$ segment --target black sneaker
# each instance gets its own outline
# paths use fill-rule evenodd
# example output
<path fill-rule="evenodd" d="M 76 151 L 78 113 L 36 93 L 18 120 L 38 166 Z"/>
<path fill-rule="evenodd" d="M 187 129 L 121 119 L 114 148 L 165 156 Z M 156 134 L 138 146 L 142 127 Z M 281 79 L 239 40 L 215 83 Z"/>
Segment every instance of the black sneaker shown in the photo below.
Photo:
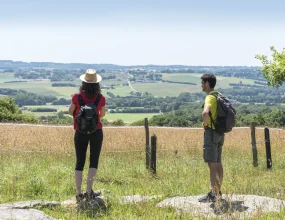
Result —
<path fill-rule="evenodd" d="M 83 201 L 85 197 L 86 196 L 82 193 L 78 194 L 76 196 L 76 202 L 79 203 Z"/>
<path fill-rule="evenodd" d="M 86 200 L 89 201 L 93 200 L 97 197 L 101 195 L 101 191 L 96 191 L 95 193 L 92 189 L 91 192 L 92 193 L 88 193 L 86 192 L 85 194 Z"/>
<path fill-rule="evenodd" d="M 211 192 L 209 192 L 209 193 L 204 196 L 203 196 L 199 198 L 198 199 L 199 202 L 204 202 L 202 203 L 211 202 L 216 202 L 216 194 Z"/>

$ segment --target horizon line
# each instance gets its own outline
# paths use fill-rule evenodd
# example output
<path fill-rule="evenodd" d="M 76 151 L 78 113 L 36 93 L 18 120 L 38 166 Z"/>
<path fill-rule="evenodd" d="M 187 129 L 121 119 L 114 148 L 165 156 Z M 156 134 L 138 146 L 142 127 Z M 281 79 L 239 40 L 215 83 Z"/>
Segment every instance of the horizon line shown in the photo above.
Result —
<path fill-rule="evenodd" d="M 0 58 L 0 62 L 11 62 L 16 63 L 14 62 L 27 63 L 29 64 L 34 63 L 45 63 L 64 64 L 75 64 L 94 65 L 110 65 L 126 67 L 137 66 L 162 66 L 160 67 L 167 66 L 176 66 L 195 67 L 260 67 L 262 66 L 250 65 L 196 65 L 178 64 L 138 64 L 128 65 L 109 63 L 95 63 L 71 62 L 63 62 L 45 61 L 29 61 L 11 60 L 1 60 Z"/>

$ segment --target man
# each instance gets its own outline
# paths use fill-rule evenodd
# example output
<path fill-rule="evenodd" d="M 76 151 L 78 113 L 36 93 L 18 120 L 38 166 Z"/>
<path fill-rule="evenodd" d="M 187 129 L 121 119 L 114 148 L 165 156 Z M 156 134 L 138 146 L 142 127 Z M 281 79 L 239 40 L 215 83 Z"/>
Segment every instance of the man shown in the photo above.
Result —
<path fill-rule="evenodd" d="M 205 100 L 204 105 L 204 109 L 202 115 L 204 131 L 204 137 L 203 154 L 204 160 L 208 165 L 210 173 L 211 191 L 203 197 L 199 198 L 199 202 L 215 202 L 217 197 L 222 195 L 221 191 L 221 187 L 223 178 L 223 167 L 221 162 L 222 148 L 224 141 L 224 134 L 219 133 L 215 131 L 214 123 L 217 117 L 217 98 L 213 95 L 218 93 L 214 88 L 216 84 L 216 77 L 212 74 L 204 74 L 201 78 L 201 83 L 202 91 L 207 94 Z"/>

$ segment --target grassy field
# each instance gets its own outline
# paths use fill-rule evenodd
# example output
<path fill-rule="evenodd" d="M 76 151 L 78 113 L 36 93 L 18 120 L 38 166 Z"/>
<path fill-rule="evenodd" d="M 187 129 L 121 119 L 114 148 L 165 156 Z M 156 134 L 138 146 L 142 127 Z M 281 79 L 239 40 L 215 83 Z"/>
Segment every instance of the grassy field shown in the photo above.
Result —
<path fill-rule="evenodd" d="M 151 118 L 155 115 L 158 115 L 154 113 L 121 113 L 107 113 L 105 117 L 103 117 L 109 121 L 113 121 L 118 119 L 122 119 L 125 123 L 130 123 L 141 120 L 145 118 Z"/>
<path fill-rule="evenodd" d="M 68 110 L 68 106 L 66 105 L 57 105 L 47 104 L 45 105 L 41 105 L 27 106 L 23 106 L 28 109 L 27 110 L 23 110 L 21 111 L 25 114 L 32 114 L 36 116 L 36 117 L 47 116 L 56 116 L 56 114 L 60 111 L 66 111 Z M 35 109 L 37 108 L 53 108 L 57 110 L 57 112 L 33 112 L 29 110 Z"/>
<path fill-rule="evenodd" d="M 132 83 L 133 88 L 141 92 L 149 92 L 156 96 L 176 96 L 183 92 L 201 92 L 200 83 L 200 78 L 202 74 L 195 73 L 191 74 L 175 73 L 177 74 L 163 74 L 163 79 L 168 80 L 180 82 L 192 82 L 198 85 L 192 85 L 173 83 Z M 51 86 L 53 82 L 49 82 L 48 80 L 36 81 L 32 81 L 21 83 L 4 83 L 5 81 L 20 80 L 13 77 L 13 73 L 0 73 L 0 88 L 23 89 L 29 92 L 44 95 L 53 95 L 59 98 L 70 98 L 71 94 L 77 92 L 80 85 L 80 80 L 70 81 L 64 81 L 61 83 L 72 83 L 77 85 L 77 87 L 53 87 Z M 115 89 L 107 90 L 102 90 L 102 93 L 107 96 L 107 92 L 109 91 L 116 95 L 124 96 L 128 96 L 132 90 L 129 86 L 121 86 L 128 81 L 128 74 L 118 73 L 116 75 L 116 79 L 105 80 L 102 81 L 101 85 L 115 85 Z M 217 88 L 230 88 L 229 83 L 240 83 L 241 80 L 243 84 L 254 84 L 254 80 L 237 78 L 233 77 L 222 77 L 218 76 L 217 79 L 218 79 Z M 114 75 L 113 73 L 106 73 L 105 76 Z M 104 80 L 104 74 L 102 74 L 103 78 Z"/>
<path fill-rule="evenodd" d="M 154 95 L 155 96 L 165 97 L 166 96 L 176 96 L 183 92 L 201 92 L 201 90 L 200 85 L 189 85 L 185 84 L 169 83 L 133 83 L 132 85 L 134 89 L 135 89 L 141 92 L 148 92 Z"/>
<path fill-rule="evenodd" d="M 131 91 L 132 91 L 130 87 L 128 86 L 119 86 L 114 89 L 107 90 L 103 90 L 103 95 L 105 91 L 105 95 L 108 91 L 110 92 L 117 96 L 117 95 L 122 96 L 129 96 Z"/>
<path fill-rule="evenodd" d="M 163 75 L 162 79 L 167 80 L 179 82 L 189 82 L 196 83 L 199 88 L 200 88 L 201 84 L 201 79 L 200 79 L 203 74 L 196 73 L 192 74 L 179 73 L 175 74 L 163 74 Z M 230 88 L 229 83 L 238 83 L 242 82 L 243 84 L 247 84 L 254 85 L 254 80 L 248 79 L 239 78 L 233 77 L 229 77 L 217 76 L 217 83 L 216 87 L 219 88 Z"/>
<path fill-rule="evenodd" d="M 79 87 L 81 84 L 81 80 L 69 81 L 61 81 L 61 83 L 69 83 L 76 84 L 77 87 L 52 87 L 52 83 L 55 83 L 48 80 L 35 81 L 33 80 L 25 80 L 29 82 L 15 83 L 3 83 L 9 81 L 21 80 L 14 78 L 14 73 L 0 73 L 0 88 L 21 89 L 34 93 L 44 95 L 53 95 L 58 97 L 56 98 L 70 98 L 72 94 L 78 91 Z M 131 90 L 128 86 L 126 91 L 124 91 L 126 87 L 122 87 L 122 83 L 126 83 L 128 75 L 126 74 L 119 73 L 116 74 L 117 78 L 108 80 L 102 81 L 102 85 L 110 85 L 112 84 L 116 86 L 116 89 L 110 91 L 117 95 L 126 96 L 130 94 Z M 102 91 L 105 96 L 108 90 L 102 90 Z M 115 74 L 109 74 L 107 73 L 103 75 L 110 76 Z"/>
<path fill-rule="evenodd" d="M 143 127 L 139 128 L 104 128 L 104 139 L 98 174 L 93 188 L 111 190 L 110 194 L 105 194 L 105 199 L 108 205 L 108 212 L 95 216 L 77 213 L 75 208 L 66 208 L 42 209 L 48 214 L 59 219 L 92 219 L 96 218 L 107 219 L 192 219 L 191 215 L 183 212 L 177 213 L 171 208 L 157 208 L 156 204 L 163 199 L 175 196 L 186 196 L 206 193 L 209 188 L 208 168 L 202 159 L 202 143 L 203 129 L 157 128 L 150 128 L 150 134 L 154 133 L 158 136 L 157 174 L 155 178 L 145 168 L 145 132 Z M 73 133 L 72 127 L 12 126 L 0 125 L 0 174 L 1 178 L 0 185 L 1 190 L 0 203 L 18 201 L 42 199 L 58 201 L 62 201 L 74 197 L 75 191 L 73 172 L 75 160 L 73 141 Z M 270 130 L 273 165 L 273 169 L 268 171 L 266 167 L 263 130 L 258 130 L 256 135 L 258 144 L 259 166 L 253 168 L 251 150 L 250 129 L 235 129 L 230 133 L 226 135 L 223 151 L 224 176 L 223 193 L 250 194 L 265 196 L 281 199 L 285 199 L 284 181 L 285 135 L 284 130 Z M 118 197 L 127 195 L 161 195 L 161 197 L 150 202 L 123 206 Z M 275 214 L 260 214 L 251 219 L 282 219 L 285 211 Z M 87 180 L 85 171 L 83 184 Z M 226 219 L 232 219 L 230 212 Z"/>
<path fill-rule="evenodd" d="M 145 118 L 149 118 L 149 119 L 155 115 L 158 115 L 155 113 L 109 113 L 107 112 L 104 118 L 108 120 L 109 121 L 113 121 L 118 119 L 122 119 L 125 123 L 130 123 L 141 120 Z M 43 108 L 52 108 L 57 109 L 58 112 L 61 111 L 67 111 L 69 106 L 67 105 L 54 105 L 49 104 L 45 105 L 25 106 L 23 106 L 27 108 L 27 110 L 23 110 L 21 111 L 25 114 L 33 114 L 38 117 L 45 116 L 54 116 L 58 113 L 57 112 L 34 112 L 30 111 L 30 109 Z"/>
<path fill-rule="evenodd" d="M 14 77 L 14 73 L 1 73 L 0 71 L 0 83 L 3 83 L 9 81 L 20 80 L 15 78 Z"/>
<path fill-rule="evenodd" d="M 48 104 L 44 105 L 35 105 L 31 106 L 27 105 L 29 106 L 24 106 L 24 107 L 29 109 L 44 108 L 54 108 L 58 110 L 58 111 L 62 110 L 63 111 L 67 111 L 69 106 L 70 105 L 57 105 Z"/>

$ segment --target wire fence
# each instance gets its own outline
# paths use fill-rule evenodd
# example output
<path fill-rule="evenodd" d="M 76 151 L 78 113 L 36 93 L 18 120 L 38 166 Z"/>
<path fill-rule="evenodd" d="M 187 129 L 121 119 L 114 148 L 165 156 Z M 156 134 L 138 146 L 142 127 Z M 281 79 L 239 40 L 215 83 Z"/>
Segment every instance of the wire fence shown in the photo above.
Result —
<path fill-rule="evenodd" d="M 47 153 L 70 153 L 74 151 L 73 142 L 73 138 L 74 132 L 72 126 L 35 125 L 27 124 L 8 124 L 0 123 L 0 152 L 21 153 L 37 153 L 42 154 Z M 176 151 L 190 151 L 194 149 L 202 149 L 203 143 L 203 128 L 157 127 L 149 127 L 150 134 L 156 134 L 157 138 L 157 152 Z M 124 127 L 104 127 L 104 137 L 102 153 L 120 153 L 145 152 L 145 128 L 142 126 L 130 127 L 126 126 Z M 250 127 L 237 127 L 225 136 L 225 147 L 233 148 L 233 147 L 245 150 L 250 151 L 252 146 L 251 133 Z M 269 128 L 273 148 L 284 146 L 285 140 L 284 129 L 276 128 Z M 256 127 L 256 140 L 255 144 L 259 147 L 269 141 L 264 139 L 263 127 Z"/>

